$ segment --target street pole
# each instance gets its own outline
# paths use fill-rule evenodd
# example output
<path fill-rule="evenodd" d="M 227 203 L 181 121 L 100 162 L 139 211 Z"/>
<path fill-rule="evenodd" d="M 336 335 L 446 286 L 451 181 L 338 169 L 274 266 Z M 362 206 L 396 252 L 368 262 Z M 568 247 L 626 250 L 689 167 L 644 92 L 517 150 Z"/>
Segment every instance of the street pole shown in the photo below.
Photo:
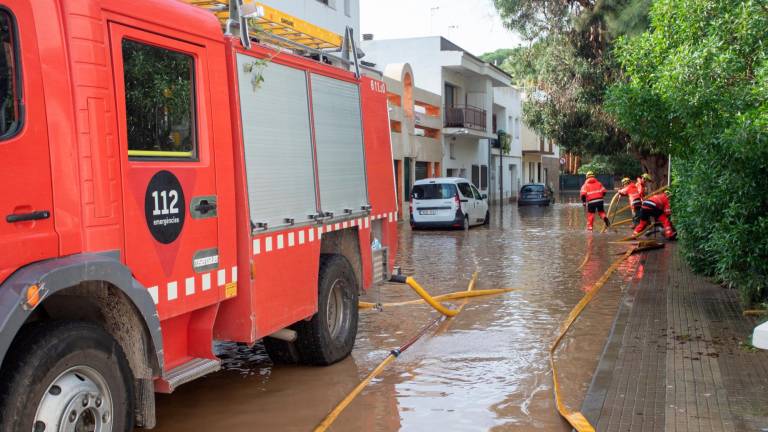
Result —
<path fill-rule="evenodd" d="M 502 147 L 501 140 L 499 140 L 499 161 L 500 159 L 499 166 L 499 183 L 500 197 L 499 199 L 500 205 L 503 204 L 503 152 Z"/>

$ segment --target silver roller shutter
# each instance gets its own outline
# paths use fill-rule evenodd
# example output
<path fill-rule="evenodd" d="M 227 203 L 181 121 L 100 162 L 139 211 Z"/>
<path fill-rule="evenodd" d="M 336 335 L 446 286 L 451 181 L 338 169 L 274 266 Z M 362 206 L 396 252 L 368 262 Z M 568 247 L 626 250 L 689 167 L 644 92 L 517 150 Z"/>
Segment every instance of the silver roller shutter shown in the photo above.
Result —
<path fill-rule="evenodd" d="M 312 73 L 312 97 L 317 154 L 321 207 L 324 212 L 333 212 L 335 216 L 342 215 L 346 208 L 358 213 L 362 206 L 368 204 L 359 89 L 357 84 L 350 83 Z"/>
<path fill-rule="evenodd" d="M 255 59 L 239 53 L 237 57 L 241 114 L 251 220 L 256 223 L 267 222 L 269 228 L 288 224 L 284 220 L 291 217 L 297 223 L 309 221 L 308 215 L 317 213 L 313 156 L 310 127 L 307 79 L 306 72 L 269 62 L 262 70 L 263 81 L 255 90 L 252 83 L 254 71 L 247 71 Z"/>

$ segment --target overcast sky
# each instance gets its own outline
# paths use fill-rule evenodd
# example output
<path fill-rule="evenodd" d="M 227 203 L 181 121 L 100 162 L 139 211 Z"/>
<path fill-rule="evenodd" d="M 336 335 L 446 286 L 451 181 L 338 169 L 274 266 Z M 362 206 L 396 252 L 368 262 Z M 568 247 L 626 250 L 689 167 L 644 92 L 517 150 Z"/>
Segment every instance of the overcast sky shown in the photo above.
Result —
<path fill-rule="evenodd" d="M 520 44 L 520 37 L 504 27 L 491 0 L 361 0 L 361 33 L 373 33 L 376 39 L 387 39 L 438 35 L 442 35 L 471 53 L 477 55 L 503 48 L 511 48 Z"/>

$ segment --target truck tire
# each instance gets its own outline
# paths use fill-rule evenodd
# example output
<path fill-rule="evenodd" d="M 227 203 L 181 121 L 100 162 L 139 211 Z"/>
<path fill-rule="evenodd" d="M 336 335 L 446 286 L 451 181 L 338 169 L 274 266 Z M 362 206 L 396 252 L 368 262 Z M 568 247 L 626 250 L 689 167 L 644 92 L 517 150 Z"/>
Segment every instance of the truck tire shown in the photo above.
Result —
<path fill-rule="evenodd" d="M 263 338 L 264 347 L 273 363 L 278 364 L 287 364 L 291 365 L 301 363 L 301 357 L 296 343 L 268 337 Z"/>
<path fill-rule="evenodd" d="M 34 324 L 21 331 L 17 337 L 18 344 L 9 354 L 0 377 L 0 430 L 7 432 L 51 431 L 70 430 L 100 432 L 131 432 L 134 425 L 134 401 L 133 376 L 121 347 L 109 334 L 94 324 L 76 321 L 53 321 L 40 324 Z"/>
<path fill-rule="evenodd" d="M 321 255 L 318 283 L 318 311 L 310 320 L 297 323 L 294 327 L 298 333 L 297 346 L 303 363 L 315 365 L 330 365 L 343 359 L 349 355 L 354 347 L 358 323 L 358 288 L 353 269 L 347 259 L 341 255 L 329 254 Z"/>

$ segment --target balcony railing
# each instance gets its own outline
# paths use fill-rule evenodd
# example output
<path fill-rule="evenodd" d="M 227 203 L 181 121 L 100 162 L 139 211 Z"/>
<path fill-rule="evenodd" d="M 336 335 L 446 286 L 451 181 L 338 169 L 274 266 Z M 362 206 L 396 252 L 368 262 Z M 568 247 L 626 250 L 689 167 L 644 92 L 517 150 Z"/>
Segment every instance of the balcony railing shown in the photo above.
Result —
<path fill-rule="evenodd" d="M 453 127 L 466 128 L 484 131 L 486 130 L 486 111 L 477 107 L 467 105 L 465 106 L 447 107 L 445 110 L 445 127 Z"/>

